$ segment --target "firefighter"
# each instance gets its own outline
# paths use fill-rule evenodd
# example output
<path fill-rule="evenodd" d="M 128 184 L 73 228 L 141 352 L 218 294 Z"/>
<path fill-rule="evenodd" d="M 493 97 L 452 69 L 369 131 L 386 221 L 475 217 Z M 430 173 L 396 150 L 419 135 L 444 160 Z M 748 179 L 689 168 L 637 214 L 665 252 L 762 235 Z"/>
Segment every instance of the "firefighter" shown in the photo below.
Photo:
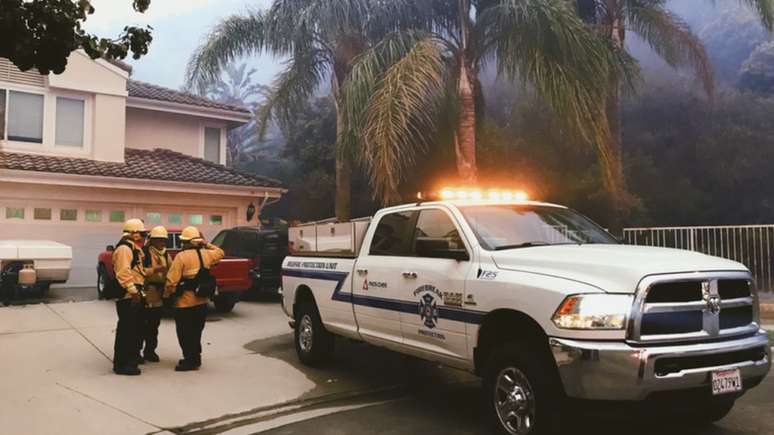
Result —
<path fill-rule="evenodd" d="M 143 360 L 147 362 L 159 362 L 160 358 L 156 352 L 158 341 L 158 332 L 163 310 L 163 296 L 167 272 L 171 264 L 171 259 L 166 247 L 168 236 L 167 230 L 162 226 L 157 226 L 151 230 L 148 243 L 143 250 L 144 254 L 146 306 L 143 312 L 142 344 L 144 344 L 142 351 Z"/>
<path fill-rule="evenodd" d="M 137 366 L 140 361 L 139 349 L 140 345 L 140 337 L 144 300 L 144 284 L 145 280 L 143 264 L 143 247 L 146 235 L 146 230 L 142 221 L 138 219 L 130 219 L 123 225 L 123 234 L 112 255 L 115 275 L 118 282 L 124 291 L 124 296 L 116 301 L 118 320 L 115 339 L 113 365 L 113 370 L 116 374 L 132 376 L 142 374 Z"/>
<path fill-rule="evenodd" d="M 214 279 L 209 273 L 209 269 L 218 263 L 224 256 L 224 252 L 218 247 L 207 242 L 196 227 L 187 227 L 182 232 L 180 237 L 182 248 L 181 252 L 177 254 L 167 274 L 165 297 L 177 296 L 175 303 L 175 318 L 177 337 L 182 350 L 183 356 L 175 368 L 176 371 L 198 370 L 201 365 L 201 338 L 205 323 L 208 304 L 215 286 Z"/>

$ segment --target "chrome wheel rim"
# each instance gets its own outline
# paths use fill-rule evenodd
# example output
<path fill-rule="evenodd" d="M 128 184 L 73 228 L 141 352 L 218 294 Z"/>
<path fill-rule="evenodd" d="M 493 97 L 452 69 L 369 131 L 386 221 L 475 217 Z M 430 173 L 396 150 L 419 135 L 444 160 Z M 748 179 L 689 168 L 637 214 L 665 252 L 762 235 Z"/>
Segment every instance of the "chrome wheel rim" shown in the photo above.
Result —
<path fill-rule="evenodd" d="M 307 353 L 311 350 L 313 341 L 313 324 L 311 319 L 309 315 L 304 315 L 300 322 L 299 329 L 299 346 L 303 352 Z"/>
<path fill-rule="evenodd" d="M 98 285 L 97 289 L 99 293 L 102 293 L 104 291 L 105 283 L 105 278 L 103 274 L 99 272 L 98 277 Z"/>
<path fill-rule="evenodd" d="M 499 421 L 509 434 L 516 435 L 525 435 L 531 433 L 535 425 L 535 397 L 530 384 L 525 375 L 518 369 L 514 367 L 508 367 L 500 371 L 496 379 L 494 394 L 494 404 Z"/>

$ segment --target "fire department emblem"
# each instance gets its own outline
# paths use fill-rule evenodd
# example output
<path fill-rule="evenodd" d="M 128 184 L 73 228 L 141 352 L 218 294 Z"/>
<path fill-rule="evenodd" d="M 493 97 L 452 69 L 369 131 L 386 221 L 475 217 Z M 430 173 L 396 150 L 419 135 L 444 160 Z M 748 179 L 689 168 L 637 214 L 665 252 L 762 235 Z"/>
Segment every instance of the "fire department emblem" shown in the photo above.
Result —
<path fill-rule="evenodd" d="M 420 298 L 419 307 L 419 314 L 425 326 L 431 329 L 435 328 L 438 318 L 438 310 L 436 300 L 433 294 L 427 293 Z"/>

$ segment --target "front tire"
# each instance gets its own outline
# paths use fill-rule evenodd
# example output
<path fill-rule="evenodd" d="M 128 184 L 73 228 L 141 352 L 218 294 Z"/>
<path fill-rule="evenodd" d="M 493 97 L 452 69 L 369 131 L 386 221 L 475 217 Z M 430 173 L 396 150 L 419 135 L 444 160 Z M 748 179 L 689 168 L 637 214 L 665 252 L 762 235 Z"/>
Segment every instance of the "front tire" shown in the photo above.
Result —
<path fill-rule="evenodd" d="M 329 359 L 333 351 L 334 343 L 334 336 L 324 328 L 316 305 L 312 302 L 302 302 L 296 313 L 296 320 L 294 338 L 296 351 L 299 358 L 302 363 L 309 366 L 316 366 L 324 362 Z"/>
<path fill-rule="evenodd" d="M 559 426 L 562 416 L 564 396 L 544 358 L 540 358 L 541 352 L 532 349 L 526 343 L 512 342 L 503 345 L 493 351 L 484 372 L 484 390 L 488 416 L 498 434 L 507 435 L 527 435 L 559 433 Z"/>
<path fill-rule="evenodd" d="M 219 295 L 213 300 L 217 312 L 222 313 L 228 313 L 232 311 L 235 306 L 237 302 L 235 298 L 229 295 Z"/>

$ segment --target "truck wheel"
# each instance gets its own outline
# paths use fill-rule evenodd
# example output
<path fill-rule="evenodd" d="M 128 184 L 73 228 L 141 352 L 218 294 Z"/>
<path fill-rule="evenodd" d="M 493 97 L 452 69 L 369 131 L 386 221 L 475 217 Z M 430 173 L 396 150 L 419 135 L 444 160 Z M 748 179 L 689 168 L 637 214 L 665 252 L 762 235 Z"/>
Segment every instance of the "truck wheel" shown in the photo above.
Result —
<path fill-rule="evenodd" d="M 563 395 L 541 357 L 525 343 L 511 342 L 494 350 L 485 369 L 483 381 L 487 411 L 497 433 L 507 435 L 526 435 L 560 433 L 558 425 L 561 419 L 563 404 Z"/>
<path fill-rule="evenodd" d="M 236 304 L 236 298 L 234 298 L 229 295 L 220 295 L 214 299 L 214 304 L 217 312 L 222 313 L 227 313 L 231 312 Z"/>
<path fill-rule="evenodd" d="M 695 416 L 697 424 L 704 424 L 708 425 L 716 422 L 727 416 L 731 411 L 735 403 L 735 399 L 711 399 L 707 404 L 698 410 Z"/>
<path fill-rule="evenodd" d="M 316 306 L 313 302 L 303 302 L 297 312 L 295 328 L 295 346 L 297 354 L 302 363 L 306 365 L 313 366 L 320 364 L 329 358 L 332 353 L 334 345 L 334 336 L 326 330 L 322 324 L 319 313 Z"/>
<path fill-rule="evenodd" d="M 100 264 L 98 267 L 97 280 L 97 294 L 99 300 L 103 300 L 107 298 L 106 294 L 107 282 L 107 273 L 105 269 L 104 265 Z"/>

